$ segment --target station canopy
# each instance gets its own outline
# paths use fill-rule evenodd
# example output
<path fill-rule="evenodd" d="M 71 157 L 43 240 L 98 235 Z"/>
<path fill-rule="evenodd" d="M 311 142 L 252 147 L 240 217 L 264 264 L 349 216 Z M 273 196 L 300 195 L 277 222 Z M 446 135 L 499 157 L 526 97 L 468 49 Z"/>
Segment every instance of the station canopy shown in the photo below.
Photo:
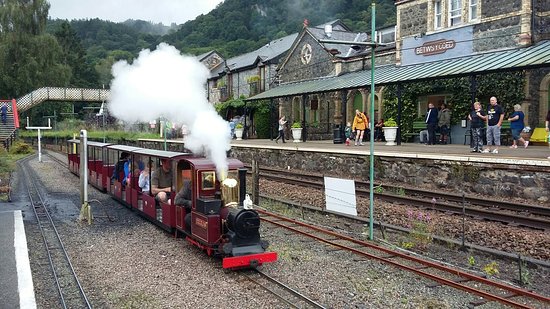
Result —
<path fill-rule="evenodd" d="M 543 41 L 529 47 L 478 54 L 467 56 L 414 64 L 404 66 L 392 65 L 376 66 L 375 71 L 375 85 L 385 85 L 427 80 L 439 79 L 497 72 L 518 70 L 541 67 L 550 67 L 550 41 Z M 371 84 L 370 70 L 364 70 L 343 75 L 280 85 L 247 99 L 248 101 L 327 92 L 340 90 L 361 88 Z"/>

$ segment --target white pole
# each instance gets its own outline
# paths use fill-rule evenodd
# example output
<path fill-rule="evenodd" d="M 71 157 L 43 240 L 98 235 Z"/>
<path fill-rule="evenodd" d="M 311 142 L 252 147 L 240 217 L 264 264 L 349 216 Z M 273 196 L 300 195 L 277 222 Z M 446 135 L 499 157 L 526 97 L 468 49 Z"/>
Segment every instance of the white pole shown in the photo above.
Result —
<path fill-rule="evenodd" d="M 39 127 L 38 132 L 38 156 L 39 162 L 42 162 L 41 157 L 41 131 Z"/>

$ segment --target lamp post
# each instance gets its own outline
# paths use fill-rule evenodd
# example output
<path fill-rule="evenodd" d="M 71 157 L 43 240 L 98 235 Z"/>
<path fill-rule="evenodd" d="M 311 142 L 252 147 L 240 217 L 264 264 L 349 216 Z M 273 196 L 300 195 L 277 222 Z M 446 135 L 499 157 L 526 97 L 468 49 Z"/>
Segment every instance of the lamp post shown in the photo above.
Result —
<path fill-rule="evenodd" d="M 372 1 L 371 8 L 371 42 L 358 42 L 335 40 L 328 40 L 322 39 L 318 41 L 322 43 L 341 44 L 357 46 L 371 46 L 371 102 L 370 109 L 371 119 L 369 127 L 370 127 L 370 145 L 369 168 L 370 169 L 369 178 L 369 239 L 373 241 L 373 230 L 374 196 L 374 124 L 373 119 L 374 115 L 375 85 L 374 77 L 375 75 L 375 47 L 386 45 L 376 43 L 375 36 L 375 1 Z"/>

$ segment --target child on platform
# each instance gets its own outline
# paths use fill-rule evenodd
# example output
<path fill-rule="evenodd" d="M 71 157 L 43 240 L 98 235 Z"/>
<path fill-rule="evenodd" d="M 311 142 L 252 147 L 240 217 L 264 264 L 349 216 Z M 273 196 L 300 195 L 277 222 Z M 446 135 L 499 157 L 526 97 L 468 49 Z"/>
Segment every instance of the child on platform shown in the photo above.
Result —
<path fill-rule="evenodd" d="M 348 146 L 350 145 L 350 141 L 352 138 L 352 130 L 351 123 L 349 122 L 347 122 L 347 124 L 345 128 L 346 146 Z"/>

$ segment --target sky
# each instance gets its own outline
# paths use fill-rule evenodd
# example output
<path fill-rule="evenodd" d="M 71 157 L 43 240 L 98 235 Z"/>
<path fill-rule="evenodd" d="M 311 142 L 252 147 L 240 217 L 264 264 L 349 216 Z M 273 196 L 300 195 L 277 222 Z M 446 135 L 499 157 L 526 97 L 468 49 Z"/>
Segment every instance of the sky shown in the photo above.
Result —
<path fill-rule="evenodd" d="M 206 14 L 215 8 L 215 7 L 224 0 L 47 0 L 50 4 L 49 14 L 52 19 L 56 18 L 72 20 L 73 19 L 88 19 L 97 18 L 117 22 L 122 22 L 128 19 L 138 19 L 158 23 L 160 22 L 167 26 L 174 22 L 178 24 L 182 24 L 189 20 L 192 20 L 200 14 Z"/>

